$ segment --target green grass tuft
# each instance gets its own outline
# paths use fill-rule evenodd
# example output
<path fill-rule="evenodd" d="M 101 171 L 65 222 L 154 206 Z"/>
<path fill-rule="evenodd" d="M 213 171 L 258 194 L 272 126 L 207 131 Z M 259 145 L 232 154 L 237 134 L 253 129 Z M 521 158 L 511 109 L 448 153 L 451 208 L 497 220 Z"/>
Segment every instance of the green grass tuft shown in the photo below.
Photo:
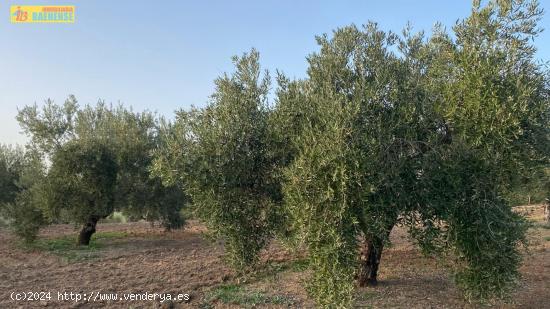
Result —
<path fill-rule="evenodd" d="M 215 288 L 208 293 L 205 298 L 205 302 L 200 306 L 203 308 L 212 308 L 212 302 L 220 302 L 226 304 L 240 305 L 246 307 L 253 307 L 262 304 L 293 305 L 295 301 L 291 298 L 283 295 L 270 296 L 260 291 L 251 291 L 241 286 L 233 284 L 228 284 L 226 285 L 222 285 Z"/>
<path fill-rule="evenodd" d="M 77 235 L 66 235 L 54 238 L 40 238 L 32 243 L 22 243 L 21 246 L 27 250 L 36 250 L 51 253 L 60 257 L 65 261 L 69 263 L 77 262 L 97 258 L 99 255 L 99 250 L 104 247 L 108 240 L 124 238 L 128 234 L 124 232 L 98 232 L 93 235 L 89 245 L 87 246 L 79 246 L 77 243 Z"/>
<path fill-rule="evenodd" d="M 116 231 L 111 231 L 107 232 L 98 232 L 92 235 L 92 241 L 96 240 L 100 240 L 117 239 L 124 238 L 128 236 L 128 233 L 124 232 Z"/>
<path fill-rule="evenodd" d="M 0 228 L 5 228 L 9 227 L 9 220 L 1 216 L 0 217 Z"/>
<path fill-rule="evenodd" d="M 122 212 L 118 212 L 116 211 L 104 219 L 102 219 L 102 222 L 107 223 L 126 223 L 128 222 L 128 218 Z"/>

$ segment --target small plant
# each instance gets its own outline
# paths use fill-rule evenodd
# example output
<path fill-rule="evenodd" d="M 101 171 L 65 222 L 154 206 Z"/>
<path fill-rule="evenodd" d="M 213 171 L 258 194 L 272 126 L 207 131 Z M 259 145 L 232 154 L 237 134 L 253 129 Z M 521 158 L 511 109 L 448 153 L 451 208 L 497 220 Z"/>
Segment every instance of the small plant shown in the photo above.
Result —
<path fill-rule="evenodd" d="M 126 223 L 128 222 L 128 218 L 121 212 L 116 211 L 114 212 L 106 218 L 102 220 L 102 222 L 109 223 Z"/>
<path fill-rule="evenodd" d="M 0 217 L 0 228 L 9 227 L 9 220 L 8 220 L 5 218 L 1 216 Z"/>

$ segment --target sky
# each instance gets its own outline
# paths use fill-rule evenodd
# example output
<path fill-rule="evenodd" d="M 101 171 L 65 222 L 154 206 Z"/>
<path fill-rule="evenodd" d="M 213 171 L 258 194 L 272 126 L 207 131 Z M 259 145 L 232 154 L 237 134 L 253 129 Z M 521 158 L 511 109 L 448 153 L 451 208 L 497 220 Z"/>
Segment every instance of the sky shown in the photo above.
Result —
<path fill-rule="evenodd" d="M 23 135 L 15 117 L 19 108 L 36 103 L 40 106 L 49 98 L 60 104 L 71 94 L 75 95 L 81 104 L 94 104 L 100 99 L 109 103 L 131 105 L 134 111 L 152 110 L 171 119 L 176 109 L 206 105 L 214 89 L 213 79 L 225 72 L 232 71 L 231 56 L 239 55 L 253 47 L 260 52 L 262 66 L 272 72 L 278 69 L 291 77 L 304 78 L 307 67 L 306 56 L 318 50 L 315 40 L 316 36 L 353 23 L 359 26 L 373 20 L 384 30 L 401 31 L 409 21 L 415 29 L 429 31 L 438 20 L 449 28 L 458 20 L 469 15 L 471 4 L 470 0 L 402 0 L 324 1 L 294 0 L 198 1 L 110 1 L 106 0 L 82 1 L 9 1 L 0 1 L 0 70 L 0 144 L 23 144 L 29 139 Z M 75 5 L 75 24 L 10 24 L 8 8 L 12 5 Z M 537 58 L 544 61 L 550 60 L 550 15 L 544 17 L 539 26 L 547 29 L 534 43 L 538 47 Z M 541 6 L 550 12 L 550 0 L 540 0 Z"/>

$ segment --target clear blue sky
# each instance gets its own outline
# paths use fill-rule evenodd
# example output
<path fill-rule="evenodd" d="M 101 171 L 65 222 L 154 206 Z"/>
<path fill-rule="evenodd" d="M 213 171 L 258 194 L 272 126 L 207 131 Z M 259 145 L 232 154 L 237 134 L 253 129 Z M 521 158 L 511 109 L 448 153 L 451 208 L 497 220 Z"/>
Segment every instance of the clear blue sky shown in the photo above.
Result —
<path fill-rule="evenodd" d="M 48 97 L 61 104 L 69 94 L 75 94 L 81 103 L 95 103 L 99 99 L 114 103 L 121 102 L 132 107 L 137 111 L 145 109 L 156 111 L 171 118 L 174 110 L 194 105 L 203 107 L 213 90 L 213 80 L 221 73 L 232 70 L 230 57 L 254 47 L 260 51 L 263 66 L 272 71 L 280 69 L 292 77 L 304 77 L 307 65 L 305 57 L 317 49 L 314 36 L 353 23 L 360 25 L 369 20 L 377 21 L 384 30 L 400 31 L 409 20 L 416 30 L 429 30 L 437 20 L 449 27 L 458 19 L 468 16 L 471 2 L 467 0 L 456 1 L 428 0 L 299 1 L 271 1 L 267 0 L 243 1 L 109 1 L 105 0 L 83 1 L 20 1 L 2 1 L 0 7 L 0 40 L 2 44 L 0 51 L 0 143 L 23 143 L 27 141 L 14 118 L 18 108 L 35 103 L 42 104 Z M 9 19 L 9 6 L 14 4 L 45 5 L 57 4 L 76 5 L 76 24 L 10 24 Z M 538 58 L 550 61 L 550 28 L 536 42 L 539 49 Z M 550 16 L 545 16 L 540 25 L 545 28 L 550 27 Z M 541 6 L 550 11 L 550 0 L 541 0 Z"/>

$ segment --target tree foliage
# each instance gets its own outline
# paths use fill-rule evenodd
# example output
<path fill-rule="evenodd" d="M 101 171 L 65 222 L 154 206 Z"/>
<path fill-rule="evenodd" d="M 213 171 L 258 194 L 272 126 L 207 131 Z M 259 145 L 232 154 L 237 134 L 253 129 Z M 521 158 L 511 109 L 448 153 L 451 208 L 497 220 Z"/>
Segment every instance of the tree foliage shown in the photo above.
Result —
<path fill-rule="evenodd" d="M 49 190 L 49 215 L 53 217 L 61 216 L 73 222 L 84 224 L 91 218 L 105 218 L 115 210 L 115 195 L 118 167 L 114 153 L 106 146 L 99 143 L 88 143 L 68 142 L 57 151 L 52 158 L 52 164 L 48 174 Z"/>
<path fill-rule="evenodd" d="M 40 228 L 48 222 L 43 215 L 43 209 L 45 204 L 44 195 L 44 187 L 45 167 L 36 152 L 30 151 L 25 151 L 20 148 L 13 148 L 8 146 L 0 145 L 0 216 L 7 218 L 11 229 L 26 242 L 31 242 L 35 239 Z"/>
<path fill-rule="evenodd" d="M 163 145 L 156 154 L 154 170 L 166 183 L 182 185 L 192 198 L 196 211 L 218 237 L 224 238 L 234 265 L 241 266 L 251 262 L 268 239 L 282 230 L 308 248 L 313 276 L 308 289 L 320 306 L 349 307 L 353 302 L 354 278 L 358 278 L 360 285 L 376 281 L 376 273 L 383 248 L 395 223 L 405 225 L 424 253 L 455 257 L 451 265 L 459 285 L 470 298 L 488 298 L 502 295 L 516 281 L 521 260 L 520 244 L 524 243 L 528 223 L 523 217 L 513 212 L 507 196 L 518 182 L 533 178 L 532 173 L 548 165 L 549 101 L 548 72 L 533 59 L 535 50 L 530 41 L 540 31 L 535 27 L 541 13 L 536 2 L 491 1 L 484 7 L 475 2 L 471 16 L 457 23 L 452 36 L 438 25 L 431 37 L 405 29 L 401 35 L 382 31 L 373 22 L 362 27 L 350 26 L 316 38 L 321 50 L 308 57 L 308 78 L 292 81 L 279 72 L 275 105 L 272 109 L 266 102 L 268 82 L 259 80 L 259 66 L 256 51 L 235 60 L 237 73 L 216 80 L 217 89 L 211 104 L 205 108 L 179 113 L 176 123 L 165 125 L 162 134 Z"/>
<path fill-rule="evenodd" d="M 540 168 L 548 163 L 549 101 L 548 74 L 534 59 L 535 49 L 530 40 L 539 32 L 535 25 L 542 12 L 535 2 L 518 2 L 496 1 L 482 7 L 475 3 L 471 16 L 454 26 L 455 40 L 440 32 L 433 37 L 429 45 L 437 56 L 429 69 L 430 91 L 439 96 L 436 109 L 449 125 L 453 140 L 451 145 L 440 148 L 438 158 L 439 170 L 428 173 L 446 187 L 429 193 L 436 198 L 440 195 L 445 197 L 446 204 L 436 206 L 438 215 L 449 225 L 446 231 L 448 245 L 457 251 L 457 281 L 469 297 L 482 298 L 502 295 L 516 280 L 521 259 L 517 244 L 524 243 L 527 226 L 525 219 L 512 211 L 505 194 L 521 175 L 528 175 L 534 167 Z"/>
<path fill-rule="evenodd" d="M 321 306 L 351 306 L 354 276 L 361 277 L 366 267 L 371 268 L 370 257 L 357 255 L 358 239 L 364 239 L 372 250 L 378 250 L 373 259 L 378 263 L 383 245 L 396 221 L 405 224 L 425 253 L 452 253 L 456 258 L 453 270 L 460 285 L 471 298 L 501 296 L 517 278 L 521 255 L 517 244 L 524 242 L 528 223 L 512 210 L 504 196 L 516 177 L 548 163 L 548 75 L 534 59 L 534 47 L 530 45 L 530 38 L 537 34 L 536 21 L 541 13 L 535 4 L 518 2 L 511 4 L 492 2 L 484 7 L 474 6 L 472 15 L 454 26 L 455 39 L 438 27 L 430 39 L 405 29 L 402 36 L 381 31 L 372 22 L 361 29 L 354 26 L 337 29 L 331 37 L 325 35 L 317 38 L 321 50 L 309 57 L 308 79 L 294 83 L 282 78 L 276 114 L 282 115 L 281 130 L 289 132 L 287 150 L 291 163 L 285 170 L 285 201 L 293 224 L 309 250 L 314 272 L 309 291 Z M 357 274 L 350 265 L 357 265 Z"/>
<path fill-rule="evenodd" d="M 160 179 L 151 176 L 150 170 L 154 151 L 159 145 L 158 133 L 159 119 L 149 112 L 136 113 L 121 106 L 112 107 L 100 102 L 95 106 L 87 105 L 80 109 L 75 98 L 72 96 L 61 107 L 48 100 L 40 111 L 37 105 L 24 107 L 19 113 L 17 118 L 26 133 L 31 136 L 31 147 L 41 154 L 44 160 L 52 160 L 52 167 L 48 172 L 48 180 L 51 185 L 50 204 L 46 209 L 50 219 L 54 220 L 65 211 L 71 214 L 63 217 L 72 222 L 80 224 L 84 223 L 94 225 L 89 231 L 95 231 L 95 223 L 115 210 L 123 211 L 132 218 L 159 221 L 167 229 L 183 227 L 184 221 L 179 212 L 185 203 L 186 199 L 182 191 L 175 186 L 169 187 L 163 185 Z M 68 164 L 70 159 L 93 162 L 93 158 L 103 158 L 114 162 L 111 168 L 95 166 L 79 165 L 81 163 Z M 79 175 L 83 173 L 95 174 L 95 179 L 82 179 L 83 182 L 64 183 L 64 177 Z M 111 176 L 113 169 L 115 173 L 115 181 L 107 191 L 99 190 Z M 71 198 L 82 199 L 98 199 L 89 202 L 87 206 L 81 200 L 77 203 L 68 202 Z M 95 186 L 101 194 L 89 195 L 84 194 Z M 71 150 L 80 153 L 81 157 L 70 157 Z M 79 194 L 65 195 L 62 190 L 71 190 Z M 97 172 L 108 173 L 100 177 Z M 66 208 L 63 212 L 58 211 L 62 206 Z M 56 165 L 56 161 L 68 161 Z M 100 168 L 96 170 L 84 170 L 88 168 Z"/>
<path fill-rule="evenodd" d="M 232 265 L 239 269 L 252 264 L 257 260 L 258 253 L 266 244 L 272 236 L 276 222 L 277 208 L 278 184 L 273 178 L 274 161 L 271 151 L 268 127 L 268 115 L 267 96 L 270 82 L 267 73 L 262 77 L 259 62 L 259 53 L 254 50 L 240 57 L 232 58 L 237 70 L 231 75 L 226 74 L 215 81 L 216 89 L 211 102 L 205 109 L 188 112 L 179 112 L 175 124 L 165 130 L 164 141 L 168 148 L 159 150 L 156 170 L 167 182 L 179 182 L 183 180 L 185 190 L 191 196 L 196 215 L 206 223 L 213 236 L 224 240 L 228 259 Z"/>
<path fill-rule="evenodd" d="M 43 219 L 61 216 L 85 225 L 83 232 L 94 232 L 96 221 L 120 209 L 134 217 L 161 221 L 167 229 L 183 226 L 179 211 L 185 202 L 192 202 L 194 213 L 205 223 L 213 237 L 223 240 L 229 262 L 240 271 L 257 262 L 259 253 L 273 237 L 292 238 L 308 250 L 312 275 L 307 290 L 321 307 L 352 307 L 356 278 L 360 286 L 376 283 L 378 265 L 393 226 L 404 225 L 422 252 L 448 258 L 457 283 L 469 299 L 501 297 L 516 283 L 529 222 L 511 209 L 511 192 L 526 183 L 536 183 L 547 194 L 550 141 L 550 72 L 536 60 L 533 40 L 541 30 L 536 26 L 543 12 L 536 1 L 493 1 L 483 6 L 475 0 L 470 16 L 456 23 L 450 34 L 438 24 L 430 37 L 407 28 L 400 34 L 382 31 L 375 23 L 339 28 L 330 35 L 317 36 L 319 51 L 308 56 L 307 78 L 293 81 L 278 72 L 274 106 L 269 105 L 270 78 L 267 71 L 262 74 L 256 49 L 232 59 L 236 70 L 215 80 L 216 89 L 207 107 L 177 111 L 174 123 L 157 118 L 151 112 L 135 113 L 122 107 L 109 107 L 104 104 L 80 108 L 72 95 L 61 107 L 48 100 L 41 112 L 35 105 L 21 109 L 17 118 L 31 139 L 28 155 L 3 147 L 0 159 L 0 202 L 26 238 L 32 239 Z M 47 171 L 39 156 L 52 161 Z"/>
<path fill-rule="evenodd" d="M 14 200 L 18 190 L 17 181 L 18 181 L 23 164 L 24 158 L 24 150 L 16 146 L 15 148 L 8 145 L 0 145 L 0 203 L 12 202 Z"/>

